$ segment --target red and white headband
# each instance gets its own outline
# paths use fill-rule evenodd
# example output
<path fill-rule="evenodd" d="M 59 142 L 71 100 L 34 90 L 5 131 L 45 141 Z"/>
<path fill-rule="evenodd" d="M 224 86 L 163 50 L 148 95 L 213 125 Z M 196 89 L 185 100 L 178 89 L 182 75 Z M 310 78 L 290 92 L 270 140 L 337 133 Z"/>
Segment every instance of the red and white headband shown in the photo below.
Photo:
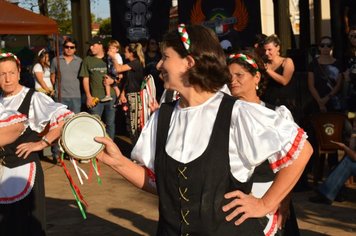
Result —
<path fill-rule="evenodd" d="M 190 52 L 190 46 L 191 44 L 189 36 L 186 29 L 186 25 L 182 23 L 178 25 L 178 31 L 185 49 L 186 49 L 189 54 Z"/>
<path fill-rule="evenodd" d="M 6 53 L 0 53 L 0 59 L 5 58 L 10 58 L 10 57 L 14 58 L 17 64 L 20 65 L 20 61 L 16 55 L 12 53 L 8 52 Z"/>

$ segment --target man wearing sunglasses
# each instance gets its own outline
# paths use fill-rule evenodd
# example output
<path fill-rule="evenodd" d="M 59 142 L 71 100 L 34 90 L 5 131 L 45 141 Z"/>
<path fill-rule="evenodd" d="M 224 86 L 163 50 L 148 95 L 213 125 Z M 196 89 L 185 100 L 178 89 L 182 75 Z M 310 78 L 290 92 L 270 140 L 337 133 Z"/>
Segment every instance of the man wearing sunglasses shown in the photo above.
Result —
<path fill-rule="evenodd" d="M 66 38 L 63 44 L 63 54 L 59 58 L 60 67 L 61 95 L 61 103 L 67 105 L 69 110 L 73 111 L 75 113 L 79 113 L 81 110 L 81 97 L 80 86 L 79 71 L 81 66 L 82 60 L 81 58 L 75 55 L 77 42 L 74 39 Z M 58 78 L 56 78 L 57 72 L 58 71 L 57 58 L 53 58 L 51 65 L 51 79 L 52 83 L 56 85 L 56 98 L 58 98 Z"/>
<path fill-rule="evenodd" d="M 73 39 L 69 38 L 65 38 L 63 45 L 63 54 L 59 58 L 59 63 L 60 89 L 59 86 L 59 78 L 57 78 L 58 74 L 58 68 L 57 57 L 53 58 L 51 65 L 50 72 L 51 83 L 55 85 L 55 99 L 58 100 L 58 94 L 59 88 L 61 91 L 61 103 L 67 105 L 68 109 L 78 114 L 81 110 L 81 95 L 80 84 L 79 71 L 81 67 L 82 62 L 81 58 L 75 55 L 77 42 Z M 59 153 L 58 145 L 54 145 L 52 149 L 53 160 L 56 164 Z"/>

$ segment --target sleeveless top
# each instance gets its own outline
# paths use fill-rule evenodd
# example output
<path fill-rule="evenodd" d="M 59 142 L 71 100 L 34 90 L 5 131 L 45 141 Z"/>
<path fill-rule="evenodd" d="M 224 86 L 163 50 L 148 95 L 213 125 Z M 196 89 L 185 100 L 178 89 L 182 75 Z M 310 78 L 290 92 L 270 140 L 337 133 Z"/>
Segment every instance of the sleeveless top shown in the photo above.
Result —
<path fill-rule="evenodd" d="M 252 182 L 250 181 L 243 183 L 236 180 L 231 173 L 229 161 L 229 134 L 232 109 L 235 103 L 235 99 L 225 94 L 220 105 L 208 146 L 201 156 L 194 160 L 185 164 L 177 161 L 168 155 L 165 149 L 171 116 L 175 105 L 172 103 L 162 104 L 158 119 L 156 148 L 155 161 L 154 165 L 155 167 L 157 190 L 159 198 L 159 212 L 160 212 L 157 235 L 161 236 L 166 235 L 199 235 L 203 236 L 216 235 L 249 235 L 253 236 L 264 235 L 263 230 L 267 222 L 267 218 L 259 218 L 249 219 L 239 226 L 234 225 L 235 220 L 228 222 L 224 219 L 230 212 L 223 212 L 222 207 L 232 200 L 224 199 L 224 194 L 238 189 L 246 193 L 250 193 Z"/>
<path fill-rule="evenodd" d="M 273 79 L 269 77 L 268 76 L 267 86 L 261 97 L 262 100 L 274 106 L 279 106 L 283 105 L 287 107 L 292 113 L 294 118 L 296 118 L 297 108 L 297 100 L 296 102 L 297 96 L 297 92 L 298 92 L 296 83 L 295 82 L 293 77 L 293 75 L 291 79 L 287 85 L 283 85 L 277 82 Z M 284 69 L 284 64 L 286 59 L 284 59 L 280 66 L 276 69 L 275 68 L 274 72 L 280 75 L 283 75 Z"/>
<path fill-rule="evenodd" d="M 13 168 L 19 166 L 35 161 L 39 158 L 37 152 L 33 152 L 25 159 L 19 157 L 15 154 L 17 146 L 22 143 L 29 142 L 35 142 L 40 140 L 40 138 L 36 132 L 32 131 L 30 127 L 28 127 L 24 133 L 14 142 L 3 147 L 3 150 L 0 150 L 0 157 L 4 157 L 1 159 L 3 160 L 2 165 L 3 165 L 9 168 Z M 29 109 L 32 96 L 34 92 L 34 89 L 30 89 L 26 95 L 23 101 L 18 110 L 20 113 L 25 114 L 28 118 Z"/>
<path fill-rule="evenodd" d="M 266 89 L 264 92 L 262 100 L 269 104 L 277 106 L 282 105 L 287 105 L 283 103 L 283 98 L 287 98 L 291 95 L 286 92 L 285 86 L 277 82 L 273 79 L 269 77 L 268 76 L 268 80 Z M 283 69 L 284 59 L 281 64 L 274 72 L 280 75 L 283 75 L 284 67 Z"/>

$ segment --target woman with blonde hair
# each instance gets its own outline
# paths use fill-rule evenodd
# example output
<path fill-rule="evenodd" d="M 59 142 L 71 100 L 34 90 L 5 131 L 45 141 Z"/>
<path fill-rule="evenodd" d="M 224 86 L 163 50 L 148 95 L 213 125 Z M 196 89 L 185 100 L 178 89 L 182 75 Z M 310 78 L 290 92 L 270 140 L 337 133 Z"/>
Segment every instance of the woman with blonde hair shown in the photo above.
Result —
<path fill-rule="evenodd" d="M 140 43 L 131 43 L 125 47 L 125 57 L 128 61 L 128 64 L 118 65 L 115 68 L 118 73 L 124 73 L 123 89 L 120 96 L 120 101 L 122 105 L 127 103 L 128 107 L 127 113 L 125 111 L 127 128 L 133 145 L 135 144 L 139 136 L 142 129 L 140 122 L 140 116 L 142 108 L 142 104 L 140 96 L 141 85 L 144 78 L 145 57 Z"/>

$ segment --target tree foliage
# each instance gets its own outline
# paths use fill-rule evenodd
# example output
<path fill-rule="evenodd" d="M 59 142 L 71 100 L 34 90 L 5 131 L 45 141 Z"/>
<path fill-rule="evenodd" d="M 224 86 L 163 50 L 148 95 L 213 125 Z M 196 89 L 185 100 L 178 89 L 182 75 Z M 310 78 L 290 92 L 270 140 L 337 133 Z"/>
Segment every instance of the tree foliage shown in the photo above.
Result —
<path fill-rule="evenodd" d="M 60 34 L 72 34 L 72 28 L 71 13 L 69 9 L 70 4 L 70 0 L 19 0 L 20 6 L 30 10 L 34 12 L 38 12 L 43 15 L 47 16 L 53 19 L 57 22 L 59 29 Z M 96 18 L 96 16 L 91 12 L 91 22 L 97 22 L 101 24 L 99 32 L 104 35 L 111 35 L 111 24 L 110 18 L 104 19 L 100 18 Z M 90 0 L 92 5 L 99 5 L 99 0 Z"/>
<path fill-rule="evenodd" d="M 108 18 L 101 20 L 100 25 L 100 26 L 98 34 L 101 35 L 110 35 L 112 34 L 111 19 L 112 18 Z"/>
<path fill-rule="evenodd" d="M 35 12 L 38 8 L 39 13 L 43 15 L 47 16 L 53 19 L 57 22 L 59 29 L 60 34 L 69 34 L 72 32 L 71 13 L 69 9 L 70 0 L 21 0 L 20 2 L 20 6 L 24 6 L 23 7 Z"/>
<path fill-rule="evenodd" d="M 58 27 L 59 25 L 59 30 L 61 34 L 70 34 L 72 31 L 71 13 L 68 8 L 69 2 L 71 1 L 67 0 L 48 0 L 48 13 L 51 18 L 57 21 Z"/>

